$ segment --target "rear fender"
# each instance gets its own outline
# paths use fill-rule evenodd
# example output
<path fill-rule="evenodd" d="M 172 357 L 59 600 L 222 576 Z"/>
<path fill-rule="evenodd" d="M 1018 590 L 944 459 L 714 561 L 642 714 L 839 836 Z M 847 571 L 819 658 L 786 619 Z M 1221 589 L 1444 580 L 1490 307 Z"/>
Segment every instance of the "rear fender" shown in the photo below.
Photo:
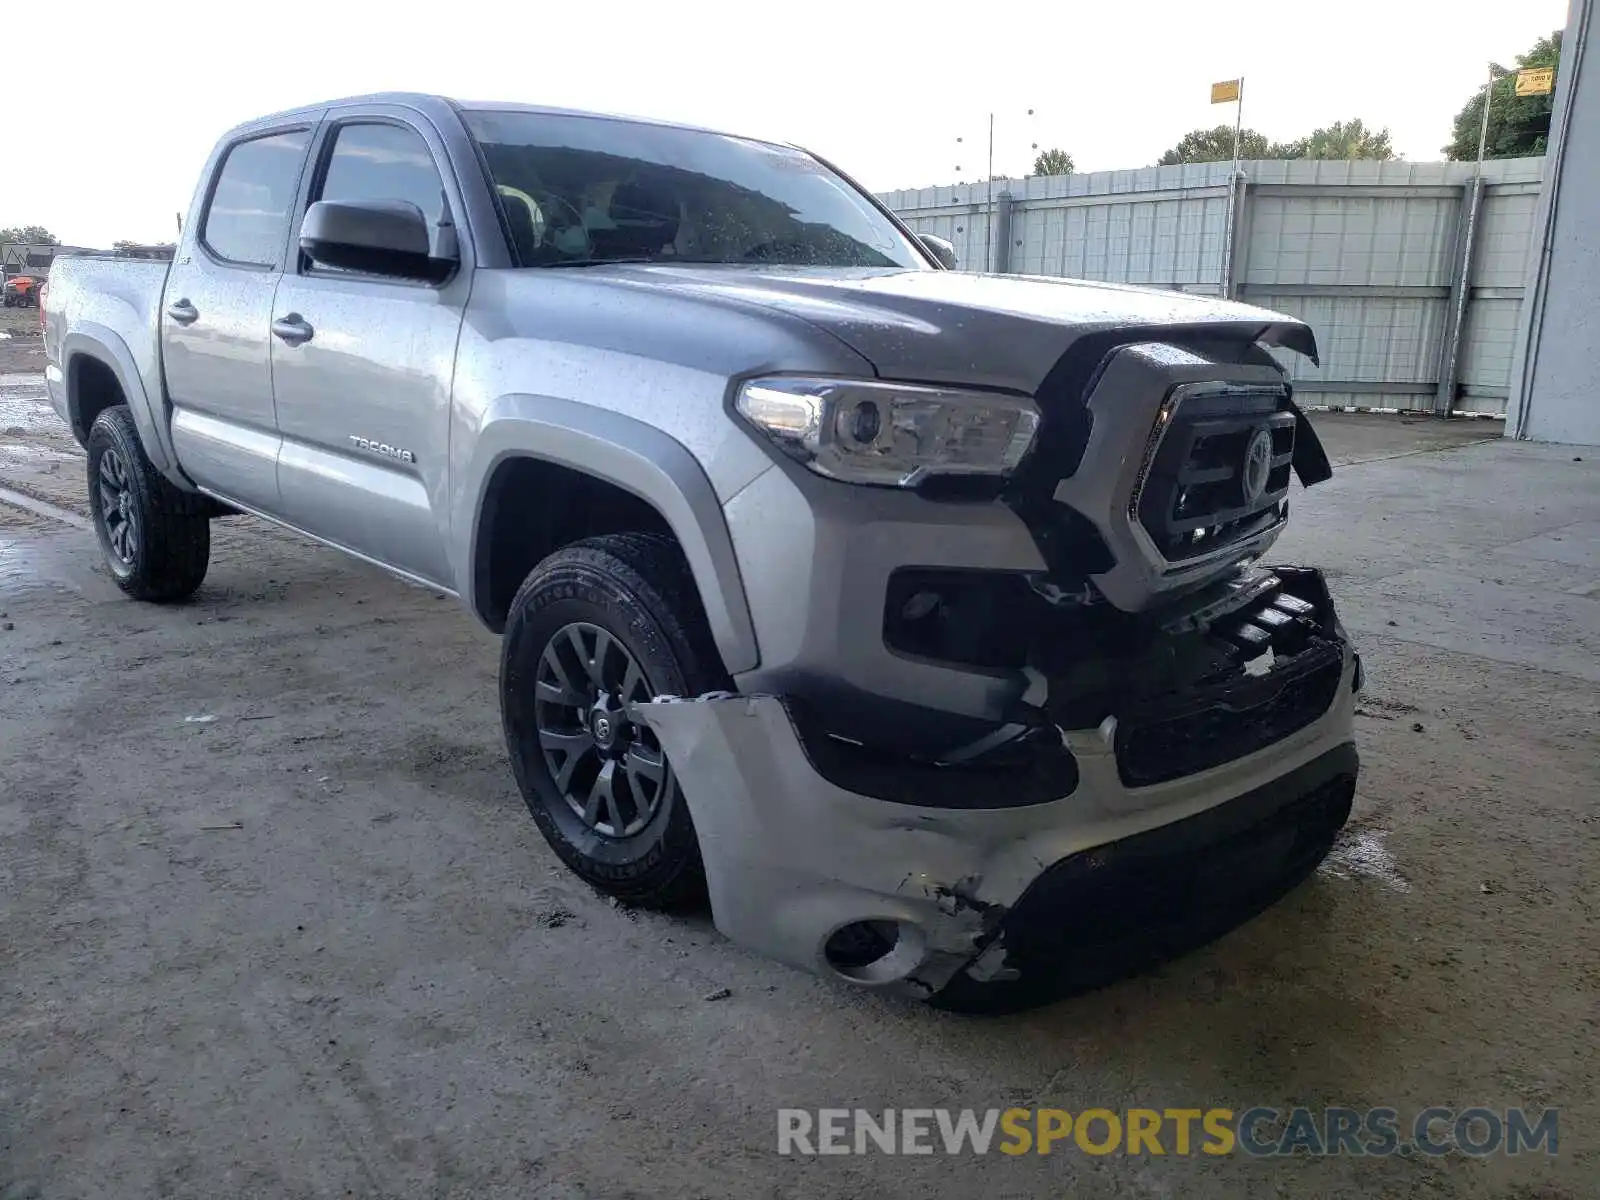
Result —
<path fill-rule="evenodd" d="M 159 472 L 176 486 L 186 491 L 194 491 L 194 486 L 180 471 L 163 412 L 152 403 L 131 353 L 120 335 L 106 326 L 91 322 L 79 325 L 63 338 L 60 357 L 65 366 L 69 413 L 75 431 L 84 429 L 79 410 L 80 399 L 74 382 L 73 363 L 78 356 L 94 359 L 111 370 L 129 407 L 146 454 Z"/>

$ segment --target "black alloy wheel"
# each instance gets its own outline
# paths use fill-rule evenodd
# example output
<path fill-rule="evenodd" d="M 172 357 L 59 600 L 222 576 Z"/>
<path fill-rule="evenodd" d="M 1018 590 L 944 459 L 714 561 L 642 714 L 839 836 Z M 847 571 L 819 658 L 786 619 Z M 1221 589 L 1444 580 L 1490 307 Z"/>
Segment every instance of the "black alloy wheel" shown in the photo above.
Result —
<path fill-rule="evenodd" d="M 110 548 L 120 562 L 131 567 L 134 563 L 140 535 L 136 502 L 129 481 L 127 468 L 116 448 L 107 446 L 101 454 L 97 474 L 97 486 L 99 494 L 99 507 Z"/>
<path fill-rule="evenodd" d="M 654 732 L 631 717 L 631 705 L 653 699 L 651 685 L 639 663 L 623 644 L 600 626 L 585 621 L 563 625 L 550 637 L 541 656 L 535 680 L 535 724 L 539 743 L 551 776 L 567 805 L 586 827 L 608 838 L 628 837 L 641 831 L 664 803 L 670 803 L 676 783 Z"/>

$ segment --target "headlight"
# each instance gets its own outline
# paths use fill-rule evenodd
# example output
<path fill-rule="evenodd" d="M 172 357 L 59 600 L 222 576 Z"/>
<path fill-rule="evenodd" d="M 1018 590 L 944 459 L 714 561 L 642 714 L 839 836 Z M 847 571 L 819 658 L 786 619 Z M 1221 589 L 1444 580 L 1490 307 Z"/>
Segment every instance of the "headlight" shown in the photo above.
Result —
<path fill-rule="evenodd" d="M 912 487 L 931 475 L 1006 476 L 1017 466 L 1032 442 L 1040 417 L 1035 406 L 1024 398 L 935 387 L 870 381 L 781 377 L 749 381 L 740 389 L 736 404 L 739 412 L 791 456 L 823 475 L 847 482 Z"/>

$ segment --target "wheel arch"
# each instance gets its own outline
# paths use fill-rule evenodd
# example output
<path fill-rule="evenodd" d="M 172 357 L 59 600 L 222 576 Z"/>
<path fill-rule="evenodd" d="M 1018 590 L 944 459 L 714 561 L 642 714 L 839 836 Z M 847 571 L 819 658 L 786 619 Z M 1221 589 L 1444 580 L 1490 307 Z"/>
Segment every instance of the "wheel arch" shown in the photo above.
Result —
<path fill-rule="evenodd" d="M 657 428 L 615 412 L 555 398 L 512 395 L 498 398 L 478 427 L 459 496 L 465 509 L 455 527 L 470 533 L 457 542 L 466 558 L 455 570 L 470 609 L 496 633 L 504 624 L 503 586 L 496 582 L 494 551 L 496 532 L 521 519 L 516 506 L 537 501 L 512 485 L 529 470 L 567 473 L 559 478 L 584 480 L 590 496 L 606 495 L 623 509 L 633 508 L 648 530 L 653 522 L 676 539 L 688 563 L 713 638 L 726 671 L 734 675 L 759 664 L 758 647 L 721 504 L 704 469 L 685 446 Z M 564 524 L 559 513 L 546 522 L 557 533 L 537 545 L 546 553 L 594 532 L 612 531 L 575 521 Z"/>
<path fill-rule="evenodd" d="M 63 338 L 61 350 L 69 419 L 73 433 L 81 445 L 86 444 L 90 427 L 101 411 L 117 402 L 127 403 L 146 455 L 156 470 L 176 486 L 189 492 L 194 487 L 178 469 L 159 414 L 152 403 L 132 353 L 118 333 L 104 326 L 89 322 L 74 329 Z"/>

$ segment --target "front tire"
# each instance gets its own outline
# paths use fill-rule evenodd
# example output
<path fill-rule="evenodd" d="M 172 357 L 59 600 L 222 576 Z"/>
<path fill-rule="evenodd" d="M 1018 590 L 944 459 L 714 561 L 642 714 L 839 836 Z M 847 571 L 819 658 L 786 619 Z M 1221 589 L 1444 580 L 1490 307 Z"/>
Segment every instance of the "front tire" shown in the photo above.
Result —
<path fill-rule="evenodd" d="M 127 405 L 116 405 L 103 410 L 94 420 L 87 443 L 89 501 L 94 527 L 108 568 L 119 589 L 136 599 L 160 603 L 178 602 L 191 596 L 205 578 L 209 559 L 209 520 L 196 512 L 199 501 L 174 487 L 155 470 L 144 451 Z"/>
<path fill-rule="evenodd" d="M 533 570 L 510 604 L 502 651 L 501 696 L 503 726 L 514 773 L 530 812 L 551 847 L 574 872 L 600 890 L 630 904 L 664 909 L 701 898 L 705 887 L 699 849 L 688 807 L 653 732 L 628 717 L 628 706 L 663 694 L 692 695 L 728 687 L 687 564 L 675 542 L 659 535 L 628 533 L 592 537 L 551 554 Z"/>

